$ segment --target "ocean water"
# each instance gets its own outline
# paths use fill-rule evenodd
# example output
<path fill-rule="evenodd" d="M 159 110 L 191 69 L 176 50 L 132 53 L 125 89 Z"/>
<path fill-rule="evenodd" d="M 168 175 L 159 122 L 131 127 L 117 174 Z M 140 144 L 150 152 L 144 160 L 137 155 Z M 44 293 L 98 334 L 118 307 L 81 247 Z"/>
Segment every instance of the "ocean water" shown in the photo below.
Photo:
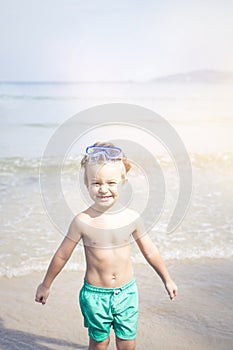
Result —
<path fill-rule="evenodd" d="M 161 115 L 173 126 L 184 142 L 191 161 L 193 174 L 193 192 L 188 212 L 177 229 L 168 235 L 166 229 L 170 215 L 174 207 L 179 187 L 175 165 L 167 151 L 155 154 L 163 172 L 166 186 L 166 200 L 160 217 L 156 219 L 150 233 L 152 238 L 158 245 L 165 259 L 229 258 L 233 258 L 233 219 L 232 215 L 233 203 L 233 101 L 232 96 L 233 86 L 221 84 L 212 85 L 204 84 L 148 84 L 132 83 L 79 83 L 75 84 L 53 83 L 0 83 L 0 191 L 1 195 L 0 264 L 0 276 L 17 276 L 27 274 L 33 271 L 42 271 L 46 269 L 52 255 L 65 233 L 65 229 L 61 232 L 55 227 L 41 197 L 39 174 L 41 158 L 49 141 L 59 126 L 75 114 L 96 105 L 120 102 L 134 104 L 148 108 Z M 61 181 L 64 197 L 74 214 L 85 206 L 77 190 L 79 172 L 78 157 L 70 156 L 64 165 Z M 132 172 L 130 177 L 137 195 L 138 200 L 145 197 L 145 188 L 143 184 L 143 168 L 141 173 Z M 84 269 L 83 249 L 79 246 L 66 269 Z M 68 228 L 69 218 L 63 217 L 62 208 L 58 207 L 56 215 L 62 220 L 62 227 Z M 144 259 L 132 243 L 133 261 L 142 263 Z M 53 191 L 53 184 L 48 185 L 48 192 Z M 153 218 L 154 207 L 148 208 Z M 51 163 L 50 175 L 55 171 Z M 135 159 L 141 155 L 135 154 Z"/>

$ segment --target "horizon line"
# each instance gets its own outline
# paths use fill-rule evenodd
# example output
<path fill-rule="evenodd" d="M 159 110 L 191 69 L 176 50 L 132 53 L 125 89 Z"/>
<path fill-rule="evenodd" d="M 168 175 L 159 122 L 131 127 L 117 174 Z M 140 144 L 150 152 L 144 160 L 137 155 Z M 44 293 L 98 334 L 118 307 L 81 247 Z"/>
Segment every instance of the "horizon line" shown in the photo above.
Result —
<path fill-rule="evenodd" d="M 172 77 L 183 76 L 190 74 L 201 73 L 206 73 L 208 72 L 221 74 L 225 75 L 229 74 L 232 75 L 233 71 L 228 71 L 209 69 L 197 69 L 195 70 L 191 70 L 183 72 L 173 73 L 150 78 L 145 80 L 139 80 L 130 78 L 123 80 L 113 80 L 115 79 L 109 80 L 0 80 L 0 84 L 55 84 L 73 84 L 96 83 L 150 83 L 150 82 L 158 80 L 159 83 L 159 81 L 168 79 Z"/>

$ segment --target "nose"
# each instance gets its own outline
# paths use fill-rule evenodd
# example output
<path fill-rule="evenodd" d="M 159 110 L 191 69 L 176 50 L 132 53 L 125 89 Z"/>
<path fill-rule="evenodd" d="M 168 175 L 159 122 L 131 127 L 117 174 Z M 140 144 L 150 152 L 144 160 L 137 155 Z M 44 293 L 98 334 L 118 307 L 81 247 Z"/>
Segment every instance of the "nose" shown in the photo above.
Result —
<path fill-rule="evenodd" d="M 99 188 L 99 191 L 102 193 L 107 193 L 108 191 L 107 185 L 105 184 L 101 184 Z"/>

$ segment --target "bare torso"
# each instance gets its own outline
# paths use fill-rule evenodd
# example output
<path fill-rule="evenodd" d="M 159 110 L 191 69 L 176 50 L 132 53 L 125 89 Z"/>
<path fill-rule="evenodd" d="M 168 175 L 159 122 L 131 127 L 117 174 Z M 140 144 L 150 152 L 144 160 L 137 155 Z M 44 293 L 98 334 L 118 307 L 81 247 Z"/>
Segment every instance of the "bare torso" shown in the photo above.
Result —
<path fill-rule="evenodd" d="M 81 229 L 81 235 L 84 245 L 86 260 L 86 271 L 85 278 L 88 283 L 99 287 L 110 288 L 120 287 L 132 279 L 134 274 L 131 259 L 131 245 L 132 235 L 135 230 L 137 218 L 134 211 L 127 209 L 114 214 L 96 213 L 90 208 L 78 216 Z"/>
<path fill-rule="evenodd" d="M 130 257 L 130 245 L 122 247 L 118 248 L 106 248 L 104 249 L 85 246 L 85 252 L 87 265 L 85 277 L 86 281 L 90 284 L 106 288 L 112 288 L 119 287 L 123 285 L 132 279 L 133 275 L 133 268 Z"/>

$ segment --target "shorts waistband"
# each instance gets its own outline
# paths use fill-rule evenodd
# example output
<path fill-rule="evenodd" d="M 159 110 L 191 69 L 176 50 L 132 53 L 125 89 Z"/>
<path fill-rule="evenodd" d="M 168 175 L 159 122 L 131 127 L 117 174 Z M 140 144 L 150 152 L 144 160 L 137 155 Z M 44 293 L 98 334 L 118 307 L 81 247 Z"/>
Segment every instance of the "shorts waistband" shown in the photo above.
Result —
<path fill-rule="evenodd" d="M 111 288 L 105 288 L 96 286 L 89 284 L 84 278 L 84 285 L 85 289 L 89 290 L 93 292 L 102 293 L 113 293 L 117 291 L 122 291 L 127 289 L 136 283 L 136 279 L 134 278 L 125 284 L 119 287 Z"/>

